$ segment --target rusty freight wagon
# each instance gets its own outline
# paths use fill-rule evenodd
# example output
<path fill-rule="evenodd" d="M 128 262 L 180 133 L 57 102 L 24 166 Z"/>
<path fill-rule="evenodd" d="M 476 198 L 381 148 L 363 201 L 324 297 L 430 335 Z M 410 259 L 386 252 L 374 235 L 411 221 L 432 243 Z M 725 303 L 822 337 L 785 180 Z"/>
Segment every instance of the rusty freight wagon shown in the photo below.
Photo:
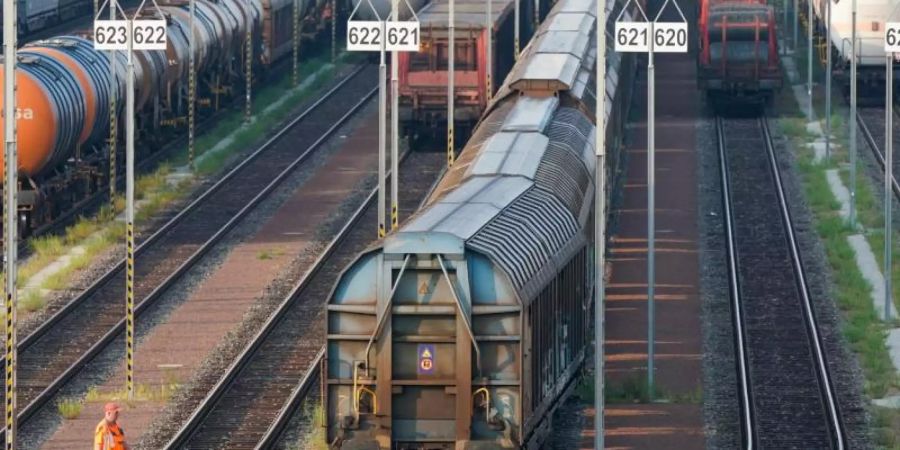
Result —
<path fill-rule="evenodd" d="M 486 0 L 455 0 L 455 114 L 457 123 L 470 126 L 477 121 L 488 104 L 487 55 L 487 32 L 492 34 L 491 96 L 503 81 L 514 63 L 514 0 L 494 0 L 492 4 L 491 27 L 486 29 Z M 442 126 L 446 123 L 448 74 L 449 0 L 435 0 L 423 8 L 419 15 L 422 36 L 419 53 L 400 53 L 399 68 L 400 121 L 417 125 Z M 521 46 L 525 45 L 532 34 L 534 2 L 522 1 L 520 7 Z"/>
<path fill-rule="evenodd" d="M 767 101 L 782 85 L 782 73 L 778 53 L 773 6 L 757 1 L 729 1 L 703 0 L 699 22 L 698 84 L 713 101 L 761 103 Z"/>
<path fill-rule="evenodd" d="M 361 254 L 340 276 L 327 304 L 327 347 L 322 379 L 329 443 L 343 449 L 401 449 L 408 450 L 516 448 L 539 446 L 549 427 L 549 418 L 573 380 L 588 348 L 592 290 L 590 242 L 594 175 L 594 108 L 595 20 L 592 0 L 560 0 L 541 26 L 479 123 L 456 164 L 445 175 L 420 210 L 397 231 Z M 607 60 L 607 135 L 613 160 L 633 77 L 634 58 L 611 55 Z M 625 2 L 610 1 L 610 7 L 617 12 Z"/>

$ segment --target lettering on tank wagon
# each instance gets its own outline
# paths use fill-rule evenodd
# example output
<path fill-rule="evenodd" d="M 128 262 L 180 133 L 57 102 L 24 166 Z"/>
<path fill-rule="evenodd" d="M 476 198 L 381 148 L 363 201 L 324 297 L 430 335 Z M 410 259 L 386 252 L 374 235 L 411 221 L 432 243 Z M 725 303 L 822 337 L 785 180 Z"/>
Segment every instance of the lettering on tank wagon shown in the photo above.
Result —
<path fill-rule="evenodd" d="M 34 111 L 30 108 L 16 108 L 16 112 L 15 116 L 16 120 L 34 120 Z M 0 117 L 4 117 L 4 113 L 0 110 Z"/>
<path fill-rule="evenodd" d="M 421 375 L 432 375 L 435 369 L 435 344 L 419 344 L 417 350 L 418 356 L 417 373 Z"/>

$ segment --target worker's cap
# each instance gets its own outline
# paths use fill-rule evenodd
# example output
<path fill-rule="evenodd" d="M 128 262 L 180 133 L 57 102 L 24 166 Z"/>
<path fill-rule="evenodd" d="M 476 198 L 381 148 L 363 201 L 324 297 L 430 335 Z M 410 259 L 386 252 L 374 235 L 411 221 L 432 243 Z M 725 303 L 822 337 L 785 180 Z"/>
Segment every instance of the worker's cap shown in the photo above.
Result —
<path fill-rule="evenodd" d="M 104 411 L 107 412 L 116 412 L 121 410 L 121 408 L 118 404 L 113 402 L 110 402 L 105 404 Z"/>

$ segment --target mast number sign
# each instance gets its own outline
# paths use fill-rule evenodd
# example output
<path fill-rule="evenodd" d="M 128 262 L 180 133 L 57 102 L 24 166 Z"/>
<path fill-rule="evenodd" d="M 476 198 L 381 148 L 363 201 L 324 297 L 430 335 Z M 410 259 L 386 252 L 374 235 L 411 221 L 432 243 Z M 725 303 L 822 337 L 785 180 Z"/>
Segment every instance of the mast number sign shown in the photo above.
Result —
<path fill-rule="evenodd" d="M 653 52 L 668 53 L 686 53 L 688 48 L 688 27 L 686 23 L 670 22 L 658 22 L 653 24 Z M 650 24 L 646 22 L 615 22 L 615 51 L 620 52 L 634 52 L 641 53 L 650 51 L 649 37 L 650 33 Z"/>
<path fill-rule="evenodd" d="M 347 28 L 347 51 L 381 51 L 381 40 L 383 32 L 382 22 L 376 21 L 349 21 Z"/>
<path fill-rule="evenodd" d="M 420 37 L 420 25 L 418 21 L 390 21 L 386 22 L 372 21 L 353 21 L 348 21 L 347 32 L 347 50 L 352 51 L 381 51 L 382 39 L 386 34 L 385 51 L 415 52 L 419 51 Z"/>
<path fill-rule="evenodd" d="M 167 25 L 165 20 L 134 20 L 132 26 L 133 30 L 132 34 L 133 38 L 133 48 L 137 50 L 167 50 Z"/>
<path fill-rule="evenodd" d="M 885 52 L 894 53 L 900 52 L 900 22 L 886 22 L 884 46 Z"/>
<path fill-rule="evenodd" d="M 688 28 L 687 23 L 671 22 L 656 22 L 653 27 L 654 41 L 654 52 L 679 53 L 686 53 L 688 49 L 688 42 L 687 38 L 688 32 Z"/>
<path fill-rule="evenodd" d="M 95 20 L 93 32 L 94 49 L 99 50 L 128 50 L 129 39 L 132 39 L 133 50 L 167 50 L 167 26 L 165 20 L 137 20 L 133 21 L 123 20 Z"/>
<path fill-rule="evenodd" d="M 389 21 L 387 24 L 387 46 L 386 50 L 390 51 L 411 52 L 419 52 L 420 26 L 419 21 Z"/>
<path fill-rule="evenodd" d="M 618 52 L 649 52 L 649 47 L 648 37 L 649 31 L 649 24 L 645 22 L 615 22 L 615 50 Z"/>
<path fill-rule="evenodd" d="M 99 50 L 127 50 L 128 39 L 130 32 L 130 21 L 124 20 L 96 20 L 94 23 L 93 35 L 94 49 Z"/>

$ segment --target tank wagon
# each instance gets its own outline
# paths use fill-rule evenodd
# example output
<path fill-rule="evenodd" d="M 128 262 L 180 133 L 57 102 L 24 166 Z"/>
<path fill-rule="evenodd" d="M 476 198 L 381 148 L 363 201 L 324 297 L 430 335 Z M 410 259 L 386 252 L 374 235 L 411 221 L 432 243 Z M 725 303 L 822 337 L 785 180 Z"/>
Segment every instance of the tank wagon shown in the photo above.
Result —
<path fill-rule="evenodd" d="M 860 94 L 881 99 L 884 95 L 885 69 L 884 37 L 885 33 L 885 20 L 897 6 L 898 0 L 857 0 L 857 79 Z M 830 35 L 826 34 L 827 14 L 826 0 L 808 0 L 813 2 L 814 22 L 817 34 L 825 39 L 832 54 L 833 72 L 836 81 L 848 97 L 850 93 L 852 24 L 852 2 L 831 2 L 832 25 Z M 900 68 L 894 65 L 894 78 L 896 86 L 900 86 Z M 900 59 L 895 54 L 895 62 Z"/>
<path fill-rule="evenodd" d="M 455 0 L 455 121 L 470 127 L 480 118 L 490 99 L 515 62 L 515 56 L 511 50 L 514 44 L 515 0 L 493 0 L 490 30 L 485 26 L 486 4 L 485 0 Z M 434 0 L 419 13 L 422 35 L 419 53 L 401 53 L 399 65 L 400 121 L 419 126 L 442 126 L 446 124 L 448 71 L 449 19 L 449 0 Z M 523 47 L 529 40 L 534 30 L 535 2 L 521 1 L 520 6 L 520 34 Z M 487 92 L 487 33 L 492 33 L 492 92 Z M 539 4 L 547 0 L 539 0 Z"/>
<path fill-rule="evenodd" d="M 20 183 L 23 189 L 19 196 L 20 228 L 23 235 L 61 215 L 106 185 L 108 179 L 110 119 L 123 113 L 127 58 L 124 52 L 115 53 L 115 70 L 110 70 L 111 52 L 95 51 L 88 30 L 31 43 L 21 48 L 18 57 L 18 143 Z M 195 21 L 198 104 L 201 111 L 219 108 L 220 98 L 231 96 L 242 88 L 245 79 L 244 58 L 246 29 L 250 26 L 253 38 L 254 78 L 265 77 L 274 63 L 291 55 L 293 0 L 197 0 Z M 153 152 L 171 131 L 187 123 L 190 19 L 187 0 L 162 0 L 158 12 L 143 11 L 163 16 L 167 23 L 168 46 L 165 51 L 135 51 L 136 126 L 138 159 Z M 314 40 L 331 19 L 330 1 L 301 1 L 303 39 Z M 110 97 L 116 91 L 118 100 L 115 111 L 110 111 Z"/>
<path fill-rule="evenodd" d="M 457 163 L 446 173 L 422 207 L 397 232 L 375 243 L 342 272 L 327 303 L 327 348 L 322 377 L 328 439 L 335 449 L 373 449 L 536 448 L 550 427 L 548 419 L 575 377 L 588 348 L 593 285 L 590 252 L 594 146 L 594 2 L 587 0 L 559 0 L 473 132 Z M 611 145 L 620 141 L 635 60 L 610 53 L 608 63 L 606 134 Z M 615 18 L 625 1 L 608 3 Z M 612 40 L 612 21 L 606 35 Z"/>
<path fill-rule="evenodd" d="M 760 1 L 703 0 L 698 21 L 700 49 L 698 56 L 698 84 L 713 100 L 736 101 L 754 103 L 763 103 L 782 87 L 783 76 L 779 59 L 773 8 Z"/>

